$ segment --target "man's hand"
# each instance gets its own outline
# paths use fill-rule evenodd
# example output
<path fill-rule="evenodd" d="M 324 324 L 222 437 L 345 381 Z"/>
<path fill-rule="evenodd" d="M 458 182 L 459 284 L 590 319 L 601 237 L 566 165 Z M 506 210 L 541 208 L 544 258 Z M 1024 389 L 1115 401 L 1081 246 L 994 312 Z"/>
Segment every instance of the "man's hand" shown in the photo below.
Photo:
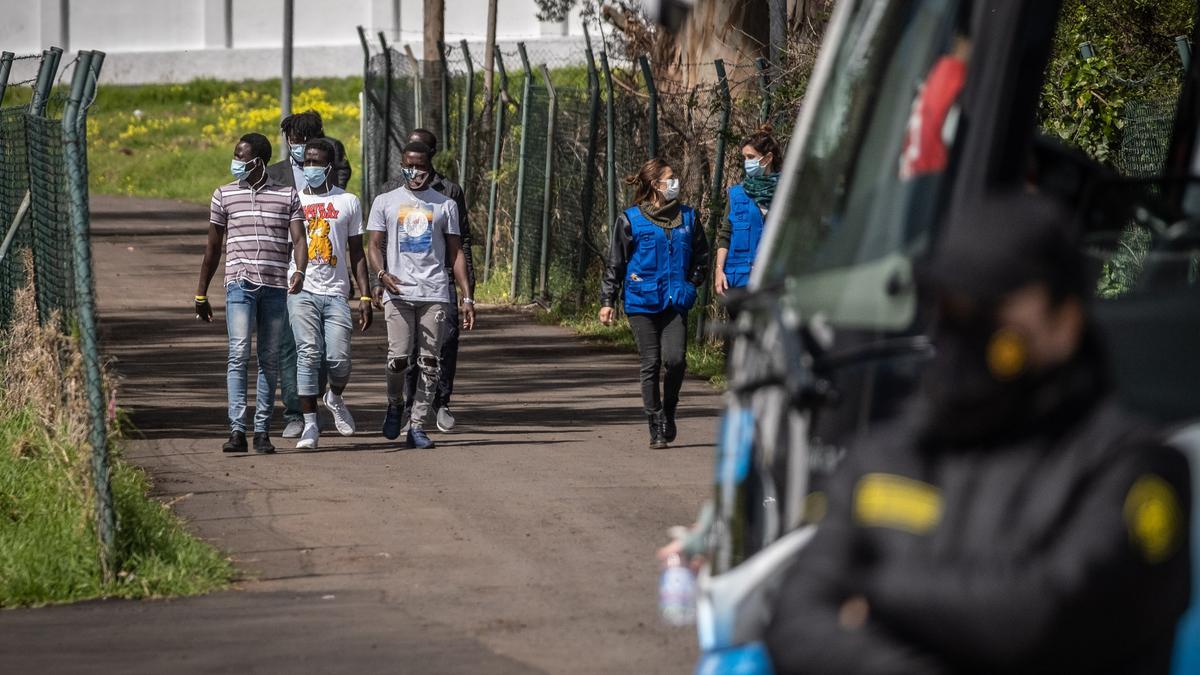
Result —
<path fill-rule="evenodd" d="M 360 332 L 364 333 L 369 329 L 373 322 L 372 300 L 366 300 L 360 299 L 358 307 L 359 318 L 358 325 Z"/>
<path fill-rule="evenodd" d="M 304 276 L 305 275 L 298 271 L 293 273 L 289 284 L 288 293 L 291 294 L 297 294 L 303 289 Z"/>
<path fill-rule="evenodd" d="M 372 288 L 373 304 L 374 308 L 382 311 L 384 307 L 383 304 L 383 298 L 384 290 L 382 286 L 376 286 Z"/>
<path fill-rule="evenodd" d="M 381 282 L 388 292 L 394 295 L 400 295 L 400 290 L 397 278 L 389 273 L 385 273 L 380 276 Z"/>
<path fill-rule="evenodd" d="M 195 300 L 195 306 L 196 318 L 201 321 L 212 323 L 214 314 L 208 299 L 203 300 Z"/>
<path fill-rule="evenodd" d="M 474 304 L 470 303 L 463 303 L 460 313 L 462 318 L 462 328 L 467 331 L 472 331 L 475 324 L 475 311 Z"/>
<path fill-rule="evenodd" d="M 729 287 L 727 278 L 722 270 L 718 269 L 715 273 L 714 278 L 714 289 L 717 295 L 723 296 Z"/>
<path fill-rule="evenodd" d="M 614 309 L 611 307 L 601 307 L 599 314 L 599 320 L 603 325 L 608 326 L 612 325 L 614 322 Z"/>

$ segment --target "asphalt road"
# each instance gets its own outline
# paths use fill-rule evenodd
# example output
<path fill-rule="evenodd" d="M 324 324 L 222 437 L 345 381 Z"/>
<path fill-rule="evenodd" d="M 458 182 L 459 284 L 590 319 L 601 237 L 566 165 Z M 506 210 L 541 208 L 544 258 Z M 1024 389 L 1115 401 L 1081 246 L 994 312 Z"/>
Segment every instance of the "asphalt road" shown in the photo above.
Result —
<path fill-rule="evenodd" d="M 460 429 L 435 436 L 437 449 L 406 451 L 378 434 L 384 403 L 385 333 L 382 322 L 354 340 L 354 373 L 346 398 L 358 421 L 359 435 L 346 439 L 329 430 L 317 452 L 296 451 L 276 433 L 277 456 L 226 456 L 218 450 L 225 439 L 225 333 L 221 300 L 213 326 L 196 322 L 190 308 L 208 220 L 204 209 L 170 202 L 99 197 L 93 203 L 93 244 L 104 347 L 122 376 L 119 398 L 144 436 L 130 443 L 126 455 L 152 474 L 157 495 L 170 500 L 195 533 L 226 551 L 245 576 L 233 590 L 199 598 L 137 602 L 104 601 L 0 613 L 0 670 L 7 672 L 134 672 L 679 673 L 691 671 L 697 656 L 693 631 L 666 628 L 657 621 L 654 551 L 670 525 L 689 522 L 709 490 L 718 397 L 705 383 L 691 379 L 685 386 L 679 439 L 670 450 L 649 450 L 638 398 L 636 356 L 589 346 L 562 328 L 539 325 L 526 314 L 483 307 L 477 330 L 463 341 L 454 405 Z M 211 295 L 220 296 L 219 276 Z"/>

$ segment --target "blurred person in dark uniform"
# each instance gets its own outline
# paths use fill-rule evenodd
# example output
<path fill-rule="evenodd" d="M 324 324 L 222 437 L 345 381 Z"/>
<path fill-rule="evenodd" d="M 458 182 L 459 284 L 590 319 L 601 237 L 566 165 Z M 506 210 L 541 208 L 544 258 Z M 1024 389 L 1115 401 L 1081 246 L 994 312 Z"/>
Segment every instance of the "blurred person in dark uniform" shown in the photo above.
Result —
<path fill-rule="evenodd" d="M 1185 458 L 1115 400 L 1106 380 L 1107 367 L 1088 310 L 1089 287 L 1067 214 L 1046 197 L 1018 194 L 994 198 L 973 215 L 969 226 L 952 221 L 925 273 L 925 285 L 940 309 L 932 337 L 938 352 L 909 411 L 852 451 L 827 488 L 826 513 L 811 544 L 799 556 L 778 590 L 766 641 L 777 672 L 834 675 L 840 673 L 1168 673 L 1177 622 L 1189 603 L 1189 474 Z"/>

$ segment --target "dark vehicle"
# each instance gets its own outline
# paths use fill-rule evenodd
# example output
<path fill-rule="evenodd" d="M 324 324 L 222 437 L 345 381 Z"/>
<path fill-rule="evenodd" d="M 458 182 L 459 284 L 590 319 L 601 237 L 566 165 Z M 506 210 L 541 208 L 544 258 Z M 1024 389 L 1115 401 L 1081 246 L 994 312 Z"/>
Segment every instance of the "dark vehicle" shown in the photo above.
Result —
<path fill-rule="evenodd" d="M 1200 417 L 1200 398 L 1191 391 L 1200 380 L 1200 267 L 1200 75 L 1193 67 L 1183 87 L 1164 178 L 1128 180 L 1038 132 L 1036 115 L 1061 3 L 1053 0 L 844 0 L 834 10 L 792 141 L 748 293 L 732 300 L 741 306 L 730 364 L 728 407 L 723 418 L 706 567 L 701 573 L 698 630 L 704 657 L 696 672 L 771 672 L 765 652 L 757 643 L 769 618 L 769 598 L 787 564 L 811 537 L 822 506 L 818 497 L 821 480 L 867 427 L 893 414 L 912 390 L 931 348 L 923 333 L 931 317 L 914 280 L 914 267 L 929 250 L 945 221 L 961 222 L 991 194 L 1024 185 L 1058 196 L 1075 207 L 1088 231 L 1087 244 L 1097 272 L 1111 255 L 1136 255 L 1141 274 L 1129 287 L 1098 304 L 1119 391 L 1127 403 L 1178 432 L 1173 441 L 1200 466 L 1200 430 L 1186 424 Z M 1176 672 L 1200 672 L 1200 619 L 1193 608 L 1180 630 Z M 1128 246 L 1132 231 L 1144 248 Z"/>

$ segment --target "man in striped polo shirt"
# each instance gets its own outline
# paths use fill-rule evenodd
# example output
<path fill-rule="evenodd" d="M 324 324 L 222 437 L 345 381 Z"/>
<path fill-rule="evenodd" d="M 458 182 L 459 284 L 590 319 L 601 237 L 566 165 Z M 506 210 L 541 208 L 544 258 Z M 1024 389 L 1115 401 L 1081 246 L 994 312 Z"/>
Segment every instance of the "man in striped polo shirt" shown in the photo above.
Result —
<path fill-rule="evenodd" d="M 286 319 L 286 294 L 300 291 L 308 262 L 306 246 L 291 247 L 295 271 L 288 280 L 289 233 L 293 241 L 305 241 L 304 216 L 295 186 L 271 180 L 266 171 L 272 149 L 267 137 L 252 132 L 243 136 L 235 147 L 231 168 L 235 181 L 217 188 L 212 195 L 208 238 L 195 300 L 197 319 L 211 323 L 214 315 L 206 295 L 225 241 L 225 286 L 229 353 L 227 371 L 228 409 L 231 436 L 223 446 L 223 452 L 247 452 L 245 428 L 247 365 L 250 357 L 251 325 L 257 326 L 257 358 L 256 405 L 254 419 L 254 450 L 266 454 L 275 452 L 269 436 L 278 371 L 278 350 Z"/>

